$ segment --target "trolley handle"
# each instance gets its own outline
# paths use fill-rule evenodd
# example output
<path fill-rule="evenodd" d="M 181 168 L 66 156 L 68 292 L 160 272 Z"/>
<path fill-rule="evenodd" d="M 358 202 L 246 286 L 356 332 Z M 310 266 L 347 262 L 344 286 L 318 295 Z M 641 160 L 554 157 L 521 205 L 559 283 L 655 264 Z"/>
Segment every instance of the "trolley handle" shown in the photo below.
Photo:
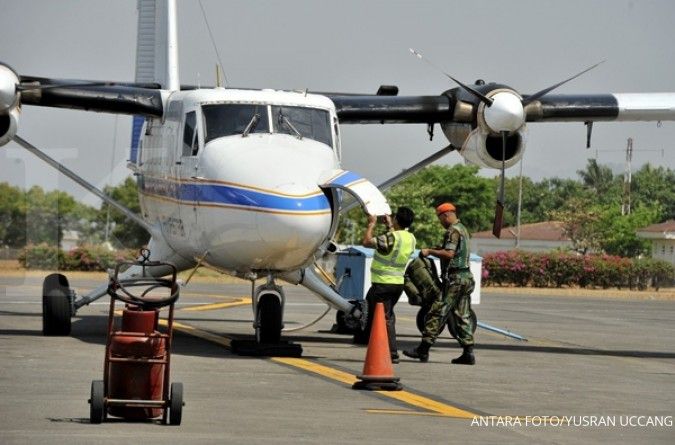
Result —
<path fill-rule="evenodd" d="M 140 252 L 140 259 L 136 261 L 123 261 L 118 263 L 115 268 L 113 276 L 111 276 L 107 292 L 110 296 L 126 303 L 141 306 L 145 308 L 160 308 L 174 303 L 179 298 L 179 288 L 177 284 L 177 269 L 173 264 L 169 263 L 149 260 L 150 250 L 143 248 Z M 125 266 L 138 266 L 142 267 L 142 275 L 137 277 L 119 279 L 120 269 Z M 146 276 L 146 269 L 153 267 L 169 267 L 171 270 L 170 278 L 159 278 L 150 276 Z M 169 289 L 169 295 L 161 298 L 150 298 L 148 294 L 152 291 L 160 288 L 165 288 Z M 131 288 L 139 288 L 140 286 L 144 288 L 140 293 L 132 292 Z"/>

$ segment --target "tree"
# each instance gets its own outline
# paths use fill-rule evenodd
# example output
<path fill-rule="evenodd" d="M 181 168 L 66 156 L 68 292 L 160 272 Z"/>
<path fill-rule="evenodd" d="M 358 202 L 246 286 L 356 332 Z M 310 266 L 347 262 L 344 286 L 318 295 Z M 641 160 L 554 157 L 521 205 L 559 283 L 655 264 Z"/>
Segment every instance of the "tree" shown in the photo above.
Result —
<path fill-rule="evenodd" d="M 644 227 L 657 222 L 662 209 L 657 205 L 635 207 L 629 215 L 621 215 L 621 209 L 614 205 L 607 205 L 598 211 L 600 216 L 597 222 L 597 231 L 599 232 L 600 244 L 602 251 L 608 254 L 626 257 L 636 257 L 643 254 L 649 254 L 650 248 L 649 240 L 638 238 L 636 232 L 640 227 Z"/>
<path fill-rule="evenodd" d="M 452 202 L 457 206 L 460 219 L 472 232 L 491 228 L 496 195 L 492 180 L 477 175 L 478 167 L 472 166 L 456 165 L 451 167 L 445 166 L 430 166 L 418 172 L 395 186 L 385 194 L 394 213 L 399 206 L 409 206 L 416 214 L 412 229 L 418 241 L 418 246 L 432 246 L 439 243 L 442 231 L 435 214 L 435 207 L 446 200 Z M 359 244 L 365 228 L 365 217 L 362 209 L 353 209 L 342 221 L 338 241 Z"/>
<path fill-rule="evenodd" d="M 584 186 L 595 194 L 597 199 L 605 203 L 614 202 L 618 205 L 621 201 L 621 192 L 622 190 L 620 177 L 615 178 L 613 172 L 609 167 L 598 164 L 596 159 L 589 159 L 585 170 L 578 170 L 577 172 L 581 179 Z"/>
<path fill-rule="evenodd" d="M 632 175 L 632 182 L 631 199 L 633 207 L 644 205 L 648 206 L 658 204 L 661 208 L 662 213 L 659 216 L 659 221 L 663 221 L 671 219 L 675 219 L 675 171 L 661 166 L 655 168 L 648 164 L 644 164 L 637 172 Z"/>
<path fill-rule="evenodd" d="M 25 245 L 26 241 L 25 197 L 24 193 L 18 187 L 14 187 L 4 182 L 0 184 L 0 245 L 4 245 L 12 247 L 20 247 Z"/>
<path fill-rule="evenodd" d="M 110 219 L 114 224 L 111 239 L 117 247 L 138 248 L 148 243 L 150 237 L 149 233 L 143 228 L 134 222 L 129 220 L 122 214 L 113 208 L 110 208 Z M 113 187 L 108 186 L 104 188 L 104 192 L 113 199 L 137 214 L 141 213 L 140 205 L 138 197 L 138 188 L 135 180 L 131 177 L 127 177 L 125 181 L 117 186 Z M 99 213 L 98 220 L 101 227 L 104 232 L 108 213 L 108 204 L 104 202 L 101 207 Z"/>
<path fill-rule="evenodd" d="M 573 197 L 568 200 L 560 209 L 551 211 L 551 216 L 553 220 L 561 221 L 563 225 L 563 230 L 565 234 L 572 241 L 573 249 L 583 254 L 601 250 L 601 235 L 598 229 L 598 222 L 601 218 L 600 211 L 594 204 L 592 199 L 585 197 Z"/>
<path fill-rule="evenodd" d="M 521 224 L 535 223 L 551 219 L 551 212 L 560 209 L 573 197 L 590 197 L 591 193 L 583 188 L 580 182 L 576 180 L 555 178 L 547 179 L 535 183 L 529 177 L 523 177 L 522 205 L 521 212 Z M 510 178 L 505 180 L 505 199 L 504 226 L 515 226 L 517 218 L 519 178 Z M 495 177 L 495 187 L 498 183 L 499 177 Z"/>
<path fill-rule="evenodd" d="M 45 192 L 40 186 L 34 186 L 26 192 L 17 187 L 11 186 L 6 183 L 0 183 L 0 242 L 11 247 L 22 247 L 28 244 L 36 244 L 45 243 L 59 246 L 64 230 L 76 230 L 81 232 L 90 226 L 95 217 L 95 209 L 77 202 L 73 197 L 62 191 Z"/>

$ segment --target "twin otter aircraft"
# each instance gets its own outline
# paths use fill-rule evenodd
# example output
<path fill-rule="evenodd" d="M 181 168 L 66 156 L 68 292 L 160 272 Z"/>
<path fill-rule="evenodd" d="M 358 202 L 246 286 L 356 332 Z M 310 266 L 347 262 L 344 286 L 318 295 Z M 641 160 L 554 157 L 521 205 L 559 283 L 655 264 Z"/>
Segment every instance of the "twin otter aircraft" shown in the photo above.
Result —
<path fill-rule="evenodd" d="M 553 95 L 549 92 L 584 72 L 534 94 L 524 96 L 506 85 L 480 82 L 467 86 L 448 75 L 459 86 L 435 96 L 399 96 L 397 87 L 382 86 L 376 95 L 330 94 L 268 90 L 181 87 L 179 82 L 175 0 L 138 0 L 139 14 L 136 79 L 133 83 L 67 80 L 19 75 L 7 65 L 0 64 L 0 146 L 14 140 L 145 227 L 151 235 L 151 259 L 173 264 L 182 271 L 202 264 L 251 281 L 264 280 L 252 291 L 256 340 L 261 343 L 279 342 L 283 321 L 284 293 L 277 280 L 307 287 L 327 303 L 357 321 L 363 316 L 360 308 L 345 300 L 316 272 L 315 261 L 335 250 L 333 241 L 346 194 L 351 194 L 369 215 L 382 215 L 392 213 L 379 189 L 356 173 L 341 170 L 340 124 L 393 123 L 426 124 L 430 132 L 439 123 L 450 145 L 405 171 L 408 175 L 454 149 L 469 162 L 503 171 L 519 161 L 525 149 L 524 130 L 527 121 L 577 121 L 587 124 L 589 141 L 592 124 L 597 121 L 675 120 L 675 93 L 575 95 Z M 138 179 L 142 215 L 136 215 L 17 135 L 21 107 L 27 105 L 70 108 L 134 115 L 139 142 L 133 146 L 129 165 Z M 85 295 L 76 296 L 64 275 L 54 274 L 45 279 L 43 297 L 43 327 L 45 335 L 68 335 L 75 311 L 106 294 L 107 283 Z M 140 276 L 141 267 L 131 267 L 122 278 Z M 495 219 L 495 233 L 498 237 L 502 218 L 498 210 Z M 404 177 L 403 173 L 385 184 L 390 185 Z M 497 207 L 503 206 L 503 185 Z M 152 269 L 157 276 L 169 271 Z"/>

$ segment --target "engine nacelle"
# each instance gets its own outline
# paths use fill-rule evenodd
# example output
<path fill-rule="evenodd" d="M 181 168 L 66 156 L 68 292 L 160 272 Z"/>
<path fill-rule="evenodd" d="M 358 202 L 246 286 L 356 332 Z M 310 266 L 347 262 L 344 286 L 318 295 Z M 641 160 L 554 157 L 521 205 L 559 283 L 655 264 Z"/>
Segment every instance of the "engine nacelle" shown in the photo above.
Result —
<path fill-rule="evenodd" d="M 0 63 L 0 114 L 4 114 L 17 107 L 19 103 L 19 92 L 16 90 L 19 83 L 19 78 L 15 71 L 7 65 Z"/>
<path fill-rule="evenodd" d="M 13 139 L 17 132 L 18 128 L 20 109 L 19 107 L 14 107 L 8 112 L 0 113 L 0 147 L 6 144 Z"/>
<path fill-rule="evenodd" d="M 20 111 L 20 93 L 16 90 L 19 83 L 19 78 L 15 71 L 8 66 L 0 63 L 0 147 L 6 144 L 13 138 L 17 131 Z"/>
<path fill-rule="evenodd" d="M 441 125 L 445 135 L 455 147 L 461 147 L 458 152 L 466 161 L 484 168 L 500 169 L 502 165 L 502 135 L 492 133 L 480 125 L 475 129 L 469 124 L 456 124 L 452 123 Z M 518 130 L 509 134 L 506 141 L 505 162 L 505 167 L 509 168 L 516 164 L 523 156 L 526 143 L 525 138 L 525 125 Z"/>
<path fill-rule="evenodd" d="M 488 104 L 461 88 L 449 90 L 444 93 L 456 98 L 453 121 L 441 124 L 444 134 L 454 147 L 458 148 L 460 155 L 468 162 L 484 168 L 502 169 L 502 132 L 507 133 L 505 156 L 505 168 L 512 167 L 523 157 L 525 146 L 525 115 L 521 97 L 516 91 L 505 85 L 477 81 L 473 87 L 492 102 Z"/>

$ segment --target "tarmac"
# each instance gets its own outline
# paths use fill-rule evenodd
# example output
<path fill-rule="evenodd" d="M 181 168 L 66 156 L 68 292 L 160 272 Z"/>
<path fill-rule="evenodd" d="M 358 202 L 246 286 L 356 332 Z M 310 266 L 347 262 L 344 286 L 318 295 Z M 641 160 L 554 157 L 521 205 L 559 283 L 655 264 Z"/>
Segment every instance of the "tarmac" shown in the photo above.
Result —
<path fill-rule="evenodd" d="M 330 333 L 336 314 L 331 310 L 322 320 L 303 330 L 286 333 L 284 337 L 303 346 L 301 359 L 239 357 L 228 351 L 230 339 L 253 334 L 249 285 L 194 282 L 183 290 L 176 311 L 177 329 L 172 359 L 172 381 L 183 382 L 185 389 L 182 425 L 166 426 L 157 421 L 132 422 L 112 420 L 99 425 L 90 425 L 88 400 L 91 380 L 102 380 L 108 301 L 107 297 L 77 312 L 70 337 L 42 337 L 41 332 L 41 281 L 40 277 L 0 276 L 0 443 L 141 443 L 145 444 L 238 443 L 406 444 L 423 443 L 675 443 L 675 301 L 645 299 L 522 295 L 512 292 L 486 291 L 474 309 L 482 322 L 518 333 L 528 339 L 526 343 L 480 329 L 476 332 L 476 366 L 451 365 L 449 361 L 461 351 L 446 331 L 432 349 L 429 363 L 420 363 L 403 357 L 394 369 L 405 389 L 399 392 L 352 391 L 353 378 L 362 371 L 366 348 L 352 344 L 350 335 Z M 303 288 L 286 285 L 285 328 L 292 329 L 307 325 L 323 313 L 327 307 Z M 417 345 L 419 337 L 414 321 L 417 308 L 402 302 L 396 306 L 399 350 Z M 95 287 L 100 282 L 79 273 L 70 284 L 79 292 Z"/>

